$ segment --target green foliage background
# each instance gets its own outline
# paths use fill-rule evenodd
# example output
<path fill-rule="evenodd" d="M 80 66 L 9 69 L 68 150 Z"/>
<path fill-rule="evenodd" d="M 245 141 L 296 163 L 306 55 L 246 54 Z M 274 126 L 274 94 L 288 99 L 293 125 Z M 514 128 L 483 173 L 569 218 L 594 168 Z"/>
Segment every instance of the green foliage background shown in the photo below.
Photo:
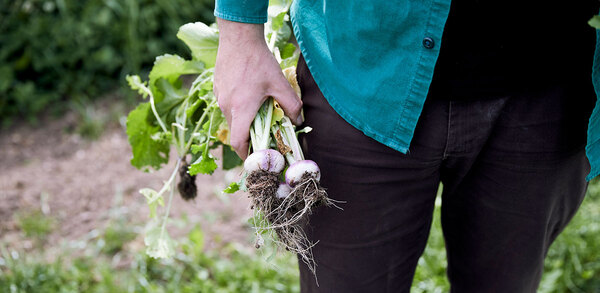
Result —
<path fill-rule="evenodd" d="M 89 100 L 103 95 L 106 91 L 113 90 L 122 82 L 126 73 L 139 72 L 151 65 L 155 57 L 167 52 L 189 57 L 189 52 L 176 37 L 176 32 L 182 24 L 198 21 L 209 23 L 214 22 L 213 10 L 214 0 L 18 0 L 14 1 L 0 1 L 0 115 L 2 124 L 7 125 L 17 116 L 33 121 L 42 110 L 61 111 L 67 100 Z"/>
<path fill-rule="evenodd" d="M 0 289 L 8 289 L 12 292 L 235 292 L 299 292 L 297 261 L 294 255 L 287 253 L 274 255 L 272 246 L 256 251 L 251 244 L 222 243 L 215 249 L 205 250 L 205 243 L 218 241 L 218 239 L 206 239 L 200 227 L 193 228 L 186 237 L 179 240 L 181 244 L 173 259 L 160 261 L 150 258 L 141 251 L 128 251 L 124 248 L 132 238 L 132 224 L 118 220 L 97 236 L 87 240 L 83 244 L 65 247 L 61 253 L 50 253 L 54 260 L 48 261 L 49 253 L 42 251 L 24 253 L 19 251 L 5 249 L 0 244 Z M 545 270 L 538 292 L 543 293 L 563 292 L 594 293 L 600 289 L 600 193 L 600 181 L 595 181 L 590 185 L 587 196 L 575 217 L 551 247 L 545 263 Z M 449 284 L 445 275 L 446 257 L 440 222 L 440 201 L 435 208 L 434 221 L 427 247 L 419 262 L 411 292 L 449 292 Z M 118 264 L 122 259 L 130 259 L 129 264 L 125 266 Z"/>
<path fill-rule="evenodd" d="M 148 69 L 156 56 L 171 53 L 190 58 L 184 44 L 176 39 L 177 28 L 184 23 L 196 21 L 212 23 L 213 0 L 18 0 L 0 2 L 0 124 L 8 125 L 18 116 L 33 121 L 44 110 L 62 111 L 68 101 L 93 99 L 117 87 L 127 73 L 138 72 Z M 224 244 L 215 249 L 204 249 L 205 238 L 200 228 L 195 228 L 183 239 L 176 255 L 172 260 L 158 261 L 147 257 L 142 250 L 129 250 L 125 247 L 139 234 L 128 221 L 104 228 L 101 234 L 87 239 L 80 245 L 67 244 L 58 251 L 54 250 L 47 252 L 42 249 L 26 252 L 6 249 L 0 242 L 0 292 L 299 292 L 296 258 L 288 253 L 267 260 L 269 253 L 256 253 L 250 245 Z M 539 292 L 600 292 L 600 182 L 591 183 L 588 195 L 577 215 L 552 246 L 549 251 Z M 449 285 L 445 276 L 445 254 L 439 219 L 439 201 L 434 222 L 426 251 L 419 261 L 412 292 L 449 292 Z M 17 222 L 24 235 L 40 243 L 56 223 L 37 212 L 18 214 Z M 599 26 L 600 22 L 597 17 L 592 24 Z"/>

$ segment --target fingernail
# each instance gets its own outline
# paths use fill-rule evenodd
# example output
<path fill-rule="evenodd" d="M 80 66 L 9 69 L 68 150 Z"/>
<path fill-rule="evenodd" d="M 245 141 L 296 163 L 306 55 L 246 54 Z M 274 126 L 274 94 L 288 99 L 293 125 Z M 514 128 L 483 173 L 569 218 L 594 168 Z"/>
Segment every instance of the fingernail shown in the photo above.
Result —
<path fill-rule="evenodd" d="M 295 122 L 296 120 L 296 124 L 300 125 L 301 124 L 304 122 L 303 115 L 301 114 L 296 118 Z"/>

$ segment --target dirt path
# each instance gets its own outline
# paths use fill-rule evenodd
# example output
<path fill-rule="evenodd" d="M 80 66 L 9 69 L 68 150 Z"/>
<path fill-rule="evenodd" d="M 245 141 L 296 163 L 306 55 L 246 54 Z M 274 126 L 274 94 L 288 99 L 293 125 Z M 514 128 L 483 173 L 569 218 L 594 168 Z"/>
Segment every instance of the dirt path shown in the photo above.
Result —
<path fill-rule="evenodd" d="M 46 247 L 65 241 L 80 239 L 92 231 L 104 229 L 109 221 L 122 217 L 132 225 L 140 226 L 147 221 L 148 213 L 144 198 L 137 191 L 144 187 L 159 188 L 170 172 L 171 166 L 154 173 L 143 173 L 130 165 L 131 152 L 123 127 L 117 123 L 109 123 L 99 139 L 90 142 L 76 134 L 70 134 L 64 129 L 71 129 L 78 123 L 77 114 L 68 113 L 64 117 L 36 126 L 20 126 L 0 133 L 0 243 L 25 249 L 30 246 L 15 222 L 16 215 L 24 211 L 41 209 L 57 223 L 45 242 Z M 250 214 L 247 198 L 241 192 L 234 195 L 220 195 L 226 181 L 237 180 L 239 170 L 226 172 L 220 171 L 211 176 L 197 176 L 198 196 L 195 202 L 185 202 L 177 195 L 173 202 L 173 217 L 178 218 L 183 214 L 187 215 L 188 227 L 175 228 L 180 234 L 197 224 L 201 225 L 207 236 L 207 246 L 211 247 L 211 240 L 218 236 L 223 241 L 250 241 L 246 221 Z"/>

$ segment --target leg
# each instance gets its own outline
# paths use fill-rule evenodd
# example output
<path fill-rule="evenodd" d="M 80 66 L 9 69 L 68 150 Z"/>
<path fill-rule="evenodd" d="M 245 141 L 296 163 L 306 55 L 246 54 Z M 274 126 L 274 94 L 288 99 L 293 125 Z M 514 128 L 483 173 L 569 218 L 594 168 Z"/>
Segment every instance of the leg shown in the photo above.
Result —
<path fill-rule="evenodd" d="M 315 129 L 304 137 L 306 156 L 317 162 L 322 170 L 322 183 L 331 198 L 343 201 L 342 210 L 331 207 L 318 209 L 310 216 L 310 222 L 305 229 L 310 239 L 318 242 L 312 250 L 317 264 L 316 273 L 319 285 L 316 285 L 315 278 L 304 264 L 300 263 L 301 286 L 302 292 L 409 292 L 417 262 L 424 248 L 430 228 L 434 200 L 439 182 L 439 169 L 446 132 L 444 113 L 446 109 L 442 103 L 430 105 L 418 129 L 410 155 L 404 155 L 369 138 L 348 124 L 331 109 L 314 83 L 302 59 L 298 66 L 299 79 L 303 94 L 306 123 Z M 443 126 L 435 128 L 438 119 Z"/>
<path fill-rule="evenodd" d="M 541 277 L 545 255 L 550 244 L 573 216 L 584 196 L 586 184 L 584 178 L 587 173 L 585 166 L 586 160 L 582 150 L 544 171 L 532 169 L 511 169 L 500 164 L 478 164 L 473 169 L 472 175 L 468 176 L 454 194 L 444 194 L 442 218 L 445 238 L 447 244 L 449 267 L 448 274 L 451 281 L 453 292 L 535 292 Z"/>
<path fill-rule="evenodd" d="M 566 104 L 575 97 L 569 91 L 554 90 L 537 97 L 518 96 L 510 98 L 495 124 L 490 135 L 481 148 L 468 158 L 461 155 L 451 156 L 446 163 L 448 173 L 457 174 L 462 176 L 441 175 L 448 178 L 443 185 L 449 189 L 443 193 L 442 221 L 448 256 L 448 274 L 453 292 L 536 292 L 543 270 L 544 258 L 551 243 L 574 215 L 582 200 L 587 186 L 585 180 L 589 167 L 583 148 L 585 141 L 585 122 L 590 110 L 574 111 L 573 106 Z M 456 164 L 459 160 L 470 164 Z"/>

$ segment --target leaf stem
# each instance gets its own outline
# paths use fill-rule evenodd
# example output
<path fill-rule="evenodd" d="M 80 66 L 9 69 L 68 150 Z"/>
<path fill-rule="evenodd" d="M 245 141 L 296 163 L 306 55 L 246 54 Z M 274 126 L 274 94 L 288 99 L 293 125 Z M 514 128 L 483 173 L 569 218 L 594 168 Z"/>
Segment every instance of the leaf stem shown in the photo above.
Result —
<path fill-rule="evenodd" d="M 154 115 L 163 131 L 166 133 L 168 133 L 168 131 L 166 126 L 160 117 L 156 109 L 156 108 L 153 95 L 149 88 L 145 86 L 143 86 L 139 88 L 143 89 L 148 95 L 149 95 L 151 108 Z"/>
<path fill-rule="evenodd" d="M 202 123 L 206 117 L 209 110 L 215 105 L 216 101 L 217 100 L 213 100 L 210 104 L 207 105 L 206 110 L 202 115 L 197 122 L 195 127 L 190 136 L 190 138 L 187 143 L 184 149 L 184 154 L 187 153 L 193 141 L 193 134 L 197 132 Z"/>
<path fill-rule="evenodd" d="M 279 130 L 282 135 L 281 134 L 282 141 L 286 146 L 290 146 L 291 149 L 291 145 L 288 137 L 286 134 L 283 130 L 277 122 L 276 124 L 272 126 L 271 130 L 273 134 L 277 133 Z M 291 152 L 286 152 L 284 156 L 288 163 L 290 165 L 297 161 L 293 154 L 294 153 L 293 148 Z"/>
<path fill-rule="evenodd" d="M 292 123 L 290 119 L 286 116 L 284 116 L 281 121 L 281 130 L 284 141 L 287 140 L 288 145 L 292 150 L 294 161 L 304 160 L 304 156 Z M 294 162 L 287 161 L 291 164 Z"/>
<path fill-rule="evenodd" d="M 267 149 L 269 147 L 270 135 L 270 127 L 272 122 L 273 112 L 273 98 L 269 97 L 266 103 L 267 109 L 266 117 L 264 119 L 263 123 L 264 123 L 262 131 L 263 133 L 262 135 L 263 139 L 261 147 L 263 147 L 263 149 Z"/>
<path fill-rule="evenodd" d="M 203 156 L 206 155 L 208 155 L 209 145 L 209 143 L 208 143 L 211 137 L 212 126 L 214 115 L 214 111 L 211 111 L 211 114 L 209 120 L 209 126 L 207 136 L 208 136 L 207 139 L 205 150 Z"/>
<path fill-rule="evenodd" d="M 177 123 L 178 123 L 184 128 L 182 129 L 181 130 L 178 126 L 178 137 L 177 144 L 176 144 L 179 157 L 184 157 L 186 153 L 184 149 L 185 145 L 185 133 L 187 129 L 186 124 L 187 126 L 187 115 L 186 111 L 181 109 L 187 109 L 187 108 L 189 104 L 189 95 L 184 101 L 178 111 L 179 112 L 176 118 Z"/>
<path fill-rule="evenodd" d="M 254 125 L 251 125 L 250 130 L 250 135 L 251 143 L 253 151 L 256 151 L 256 149 L 258 146 L 258 142 L 255 134 Z"/>
<path fill-rule="evenodd" d="M 254 119 L 250 129 L 250 135 L 253 151 L 263 150 L 268 148 L 270 143 L 270 129 L 272 121 L 273 113 L 273 98 L 269 97 L 261 106 L 259 110 Z"/>
<path fill-rule="evenodd" d="M 163 222 L 161 225 L 160 237 L 161 239 L 164 235 L 165 230 L 168 218 L 170 213 L 170 209 L 172 204 L 173 195 L 174 195 L 175 182 L 174 178 L 178 172 L 182 158 L 178 158 L 175 168 L 168 181 L 167 181 L 163 187 L 163 189 L 168 188 L 169 188 L 170 185 L 170 190 L 169 197 L 164 217 Z"/>

